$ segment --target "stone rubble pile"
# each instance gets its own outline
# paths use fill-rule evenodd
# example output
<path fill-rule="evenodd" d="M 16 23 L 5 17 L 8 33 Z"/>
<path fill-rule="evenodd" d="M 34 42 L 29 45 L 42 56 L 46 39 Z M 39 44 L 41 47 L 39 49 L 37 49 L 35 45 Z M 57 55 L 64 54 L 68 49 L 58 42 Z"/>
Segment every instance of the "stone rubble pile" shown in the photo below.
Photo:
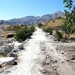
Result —
<path fill-rule="evenodd" d="M 0 66 L 3 67 L 7 65 L 14 65 L 18 63 L 15 61 L 18 57 L 18 56 L 17 52 L 23 50 L 24 50 L 24 43 L 26 42 L 21 43 L 15 42 L 15 40 L 16 39 L 12 38 L 7 40 L 4 39 L 0 40 L 0 54 L 4 55 L 3 54 L 5 55 L 6 53 L 6 57 L 2 57 L 1 55 L 0 60 Z M 4 66 L 2 65 L 5 64 Z"/>

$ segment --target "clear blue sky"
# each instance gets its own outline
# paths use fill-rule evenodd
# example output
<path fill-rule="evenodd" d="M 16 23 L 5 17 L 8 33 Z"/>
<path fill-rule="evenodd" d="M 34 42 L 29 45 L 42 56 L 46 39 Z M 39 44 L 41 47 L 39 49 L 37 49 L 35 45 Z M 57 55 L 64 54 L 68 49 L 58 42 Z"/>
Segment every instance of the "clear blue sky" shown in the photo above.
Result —
<path fill-rule="evenodd" d="M 50 14 L 58 10 L 63 11 L 64 11 L 64 9 L 63 0 L 0 0 L 0 19 L 6 20 L 14 18 L 19 18 L 27 16 L 41 16 L 45 14 Z"/>

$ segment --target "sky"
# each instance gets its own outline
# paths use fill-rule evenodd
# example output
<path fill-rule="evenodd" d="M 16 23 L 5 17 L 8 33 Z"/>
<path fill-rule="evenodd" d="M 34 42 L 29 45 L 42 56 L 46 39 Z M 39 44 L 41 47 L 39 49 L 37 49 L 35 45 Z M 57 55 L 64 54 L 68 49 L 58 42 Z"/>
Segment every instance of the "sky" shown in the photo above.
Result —
<path fill-rule="evenodd" d="M 64 7 L 63 0 L 0 0 L 0 20 L 6 20 L 15 18 L 19 18 L 27 16 L 41 16 L 47 14 L 51 14 L 59 10 L 63 12 L 64 11 Z"/>

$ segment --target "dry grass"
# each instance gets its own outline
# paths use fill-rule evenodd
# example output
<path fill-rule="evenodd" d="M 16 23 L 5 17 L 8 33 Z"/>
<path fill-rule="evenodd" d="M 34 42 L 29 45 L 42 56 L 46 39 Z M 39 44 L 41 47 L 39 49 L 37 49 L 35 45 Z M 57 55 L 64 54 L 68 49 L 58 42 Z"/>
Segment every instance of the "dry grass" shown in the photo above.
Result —
<path fill-rule="evenodd" d="M 2 34 L 2 38 L 8 39 L 7 36 L 7 35 L 11 33 L 15 34 L 15 32 L 13 31 L 3 31 Z"/>
<path fill-rule="evenodd" d="M 63 20 L 62 18 L 58 18 L 50 21 L 42 22 L 43 25 L 44 23 L 44 27 L 50 27 L 54 29 L 59 29 L 61 27 Z"/>
<path fill-rule="evenodd" d="M 2 32 L 2 37 L 6 39 L 8 39 L 7 36 L 7 35 L 11 33 L 15 34 L 16 31 L 22 27 L 20 26 L 8 26 L 4 28 Z"/>

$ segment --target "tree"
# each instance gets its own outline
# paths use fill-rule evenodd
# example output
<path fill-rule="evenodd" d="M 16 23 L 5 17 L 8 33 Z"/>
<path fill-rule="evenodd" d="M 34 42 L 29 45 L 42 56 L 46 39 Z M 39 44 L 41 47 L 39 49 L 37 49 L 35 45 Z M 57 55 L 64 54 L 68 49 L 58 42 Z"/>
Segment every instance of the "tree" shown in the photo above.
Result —
<path fill-rule="evenodd" d="M 65 8 L 66 8 L 68 9 L 64 10 L 65 14 L 65 17 L 64 22 L 62 26 L 62 30 L 64 31 L 66 37 L 66 33 L 68 37 L 66 38 L 69 38 L 69 35 L 72 34 L 75 29 L 75 25 L 74 27 L 75 21 L 75 6 L 73 6 L 73 1 L 71 0 L 63 0 L 64 5 L 65 3 Z"/>
<path fill-rule="evenodd" d="M 73 1 L 71 0 L 63 0 L 63 2 L 65 5 L 65 7 L 69 9 L 70 10 L 71 10 L 73 5 Z"/>

